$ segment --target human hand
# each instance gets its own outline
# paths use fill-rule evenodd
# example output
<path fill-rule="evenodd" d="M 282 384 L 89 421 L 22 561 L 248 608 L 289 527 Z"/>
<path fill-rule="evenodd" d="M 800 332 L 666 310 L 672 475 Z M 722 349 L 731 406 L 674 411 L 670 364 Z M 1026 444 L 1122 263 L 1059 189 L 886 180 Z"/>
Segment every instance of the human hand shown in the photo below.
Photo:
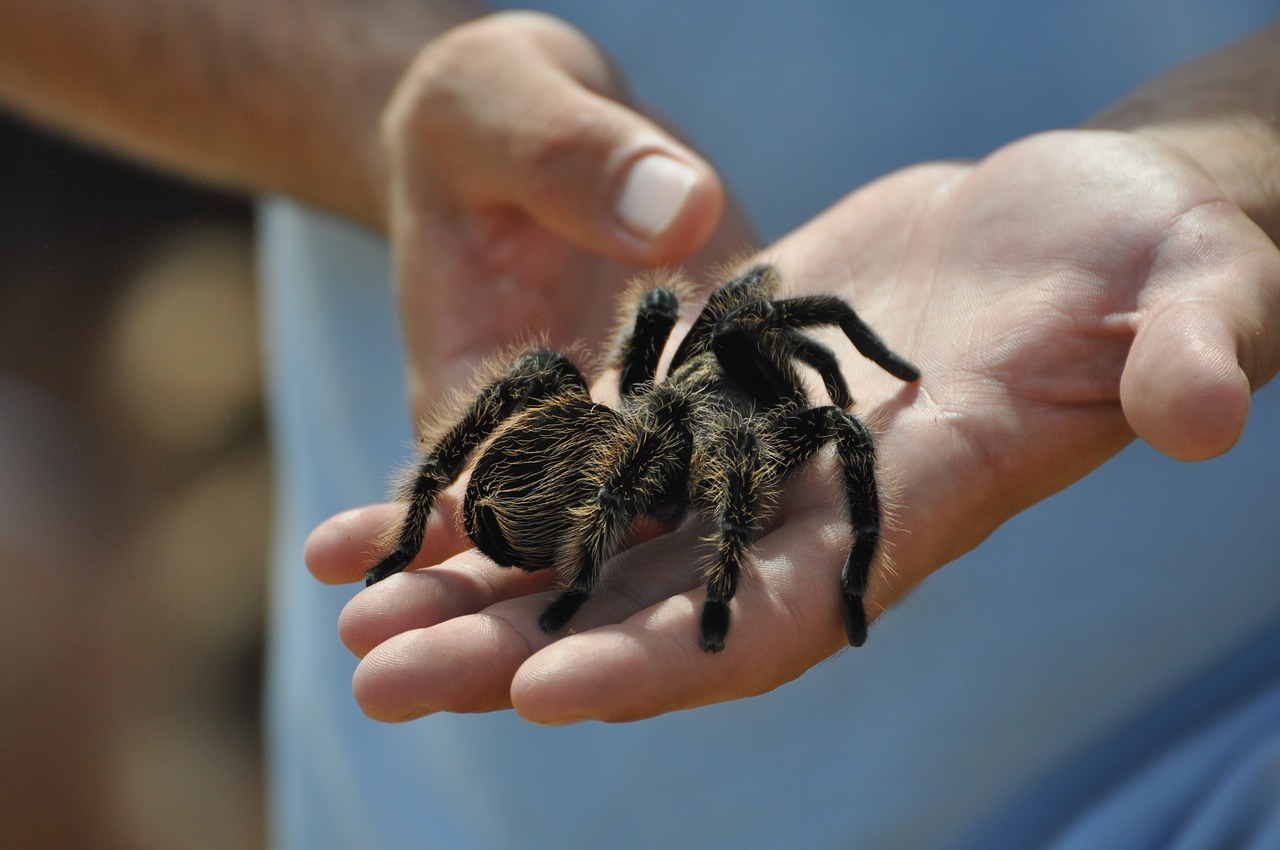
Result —
<path fill-rule="evenodd" d="M 1280 258 L 1275 247 L 1194 162 L 1168 147 L 1127 134 L 1078 132 L 1033 137 L 1003 149 L 976 165 L 932 164 L 901 171 L 856 192 L 767 252 L 797 292 L 835 292 L 846 296 L 891 346 L 923 367 L 923 382 L 907 390 L 834 339 L 862 412 L 878 433 L 879 470 L 895 506 L 865 601 L 873 617 L 934 570 L 977 545 L 1006 518 L 1080 478 L 1138 435 L 1175 458 L 1213 457 L 1233 445 L 1247 418 L 1250 392 L 1270 379 L 1280 363 Z M 514 707 L 534 721 L 623 720 L 759 694 L 794 678 L 844 645 L 837 581 L 849 537 L 828 458 L 793 477 L 754 554 L 734 602 L 734 628 L 719 655 L 699 650 L 698 524 L 649 539 L 614 558 L 609 579 L 571 624 L 576 632 L 555 640 L 536 627 L 554 577 L 497 568 L 472 552 L 388 580 L 356 595 L 342 616 L 339 631 L 361 660 L 353 685 L 365 712 L 383 720 L 407 719 L 437 710 L 478 711 Z M 357 581 L 369 564 L 372 538 L 397 515 L 389 505 L 341 514 L 317 530 L 307 547 L 308 564 L 323 581 Z M 446 503 L 429 534 L 445 535 L 451 503 Z"/>
<path fill-rule="evenodd" d="M 750 228 L 733 205 L 724 214 L 724 191 L 712 169 L 691 150 L 632 107 L 623 85 L 604 55 L 581 33 L 553 17 L 532 13 L 500 13 L 461 25 L 429 43 L 403 78 L 384 113 L 383 132 L 392 185 L 390 227 L 407 359 L 410 403 L 416 417 L 430 412 L 446 390 L 464 382 L 483 359 L 537 334 L 559 347 L 582 340 L 595 343 L 612 328 L 617 295 L 636 267 L 687 261 L 695 267 L 720 261 L 751 242 Z"/>

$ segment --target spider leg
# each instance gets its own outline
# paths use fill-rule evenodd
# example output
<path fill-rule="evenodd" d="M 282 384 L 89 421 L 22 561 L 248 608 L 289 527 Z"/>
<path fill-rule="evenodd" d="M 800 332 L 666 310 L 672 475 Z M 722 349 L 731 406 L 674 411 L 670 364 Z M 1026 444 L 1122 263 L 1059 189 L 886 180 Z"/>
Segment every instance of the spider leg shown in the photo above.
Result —
<path fill-rule="evenodd" d="M 833 403 L 842 408 L 852 407 L 853 400 L 835 354 L 824 345 L 789 327 L 785 319 L 775 307 L 775 302 L 758 298 L 740 304 L 721 318 L 711 332 L 710 347 L 725 372 L 765 407 L 789 406 L 802 407 L 805 402 L 804 386 L 790 362 L 794 359 L 806 364 L 818 372 Z"/>
<path fill-rule="evenodd" d="M 811 295 L 773 301 L 775 323 L 779 326 L 791 329 L 799 329 L 821 325 L 837 325 L 861 354 L 895 377 L 907 382 L 915 381 L 921 376 L 918 368 L 889 349 L 885 342 L 868 326 L 848 303 L 836 296 L 824 295 Z"/>
<path fill-rule="evenodd" d="M 786 333 L 783 338 L 792 356 L 814 369 L 822 379 L 829 397 L 834 405 L 846 410 L 853 406 L 854 401 L 835 354 L 827 347 L 799 333 Z"/>
<path fill-rule="evenodd" d="M 868 429 L 856 416 L 833 405 L 797 411 L 783 418 L 777 432 L 784 473 L 791 472 L 813 455 L 822 444 L 834 441 L 842 470 L 850 521 L 854 535 L 841 575 L 841 593 L 844 623 L 849 644 L 860 647 L 867 639 L 867 620 L 863 600 L 873 559 L 879 546 L 881 519 L 881 507 L 876 483 L 874 446 Z"/>
<path fill-rule="evenodd" d="M 711 346 L 725 372 L 745 388 L 765 407 L 781 411 L 779 435 L 769 441 L 781 456 L 781 471 L 784 475 L 797 467 L 823 444 L 834 441 L 844 473 L 845 490 L 854 537 L 842 574 L 841 589 L 846 632 L 851 645 L 859 646 L 866 641 L 867 621 L 862 601 L 872 561 L 878 547 L 881 512 L 874 472 L 874 448 L 869 432 L 859 419 L 836 405 L 805 409 L 803 389 L 789 361 L 793 356 L 811 362 L 816 359 L 824 380 L 831 381 L 817 343 L 809 347 L 796 342 L 805 338 L 793 332 L 761 332 L 761 325 L 777 318 L 767 301 L 744 305 L 741 318 L 730 315 L 716 327 Z"/>
<path fill-rule="evenodd" d="M 619 346 L 620 376 L 620 393 L 624 396 L 633 395 L 638 387 L 655 379 L 661 352 L 678 318 L 679 300 L 675 292 L 669 289 L 660 288 L 646 291 L 641 295 L 637 308 L 634 325 Z"/>
<path fill-rule="evenodd" d="M 747 552 L 759 533 L 759 518 L 768 502 L 772 487 L 778 479 L 776 459 L 768 452 L 755 432 L 744 422 L 738 422 L 725 431 L 714 467 L 709 469 L 711 496 L 716 506 L 716 549 L 705 579 L 707 595 L 700 621 L 700 647 L 715 653 L 723 649 L 730 622 L 729 604 L 736 593 L 739 577 Z"/>
<path fill-rule="evenodd" d="M 673 356 L 671 370 L 676 369 L 690 358 L 707 350 L 717 323 L 728 313 L 746 302 L 771 297 L 780 285 L 780 278 L 776 269 L 768 265 L 757 265 L 713 291 Z"/>
<path fill-rule="evenodd" d="M 657 389 L 652 400 L 636 413 L 629 427 L 619 430 L 614 437 L 619 441 L 616 450 L 603 453 L 609 464 L 597 471 L 595 496 L 574 511 L 574 533 L 566 543 L 563 556 L 565 589 L 547 606 L 538 623 L 547 634 L 560 630 L 574 615 L 599 584 L 601 566 L 617 551 L 636 517 L 673 500 L 683 501 L 692 449 L 692 438 L 687 424 L 688 400 L 681 392 L 664 386 Z"/>
<path fill-rule="evenodd" d="M 366 573 L 366 585 L 371 585 L 405 569 L 417 555 L 421 548 L 429 515 L 440 492 L 457 480 L 472 453 L 505 420 L 531 402 L 569 392 L 587 394 L 586 379 L 568 358 L 554 351 L 533 350 L 514 359 L 504 374 L 484 387 L 459 418 L 427 451 L 401 496 L 407 506 L 407 512 L 391 551 Z"/>

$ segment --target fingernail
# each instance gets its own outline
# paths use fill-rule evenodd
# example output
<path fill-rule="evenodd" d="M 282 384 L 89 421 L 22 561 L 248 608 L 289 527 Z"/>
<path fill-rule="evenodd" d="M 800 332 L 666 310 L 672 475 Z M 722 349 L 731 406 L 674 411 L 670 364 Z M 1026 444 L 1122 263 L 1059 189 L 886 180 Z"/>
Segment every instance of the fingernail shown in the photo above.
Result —
<path fill-rule="evenodd" d="M 697 173 L 688 166 L 665 155 L 656 153 L 647 155 L 633 163 L 617 205 L 617 217 L 625 228 L 635 235 L 646 240 L 654 239 L 665 231 L 680 212 L 698 178 Z"/>

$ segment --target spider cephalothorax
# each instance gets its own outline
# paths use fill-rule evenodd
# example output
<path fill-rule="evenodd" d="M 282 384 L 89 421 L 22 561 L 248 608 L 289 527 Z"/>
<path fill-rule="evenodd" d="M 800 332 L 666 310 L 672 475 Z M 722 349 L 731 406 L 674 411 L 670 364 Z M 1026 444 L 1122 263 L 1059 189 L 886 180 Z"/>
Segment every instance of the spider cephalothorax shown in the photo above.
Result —
<path fill-rule="evenodd" d="M 474 456 L 461 510 L 465 530 L 478 549 L 498 564 L 532 571 L 557 567 L 565 586 L 539 619 L 548 634 L 565 625 L 598 585 L 602 565 L 621 547 L 632 524 L 642 515 L 674 520 L 693 508 L 712 521 L 715 547 L 707 573 L 700 643 L 706 650 L 722 650 L 729 625 L 729 608 L 744 560 L 779 483 L 827 442 L 836 445 L 854 536 L 840 580 L 847 639 L 855 646 L 865 642 L 867 623 L 862 598 L 879 539 L 881 511 L 875 476 L 873 443 L 864 424 L 848 410 L 853 402 L 833 352 L 800 331 L 821 325 L 837 325 L 861 353 L 900 380 L 916 381 L 919 370 L 891 351 L 842 299 L 827 295 L 775 298 L 780 278 L 771 266 L 758 266 L 715 290 L 675 351 L 664 380 L 657 380 L 659 356 L 677 319 L 679 300 L 673 288 L 644 289 L 612 357 L 620 373 L 619 402 L 615 408 L 591 400 L 583 374 L 565 355 L 533 349 L 513 359 L 503 374 L 482 388 L 455 423 L 430 444 L 402 496 L 408 510 L 392 551 L 366 574 L 369 585 L 404 569 L 419 552 L 427 520 L 437 495 L 460 476 Z M 806 364 L 821 377 L 832 404 L 811 407 L 795 364 Z"/>

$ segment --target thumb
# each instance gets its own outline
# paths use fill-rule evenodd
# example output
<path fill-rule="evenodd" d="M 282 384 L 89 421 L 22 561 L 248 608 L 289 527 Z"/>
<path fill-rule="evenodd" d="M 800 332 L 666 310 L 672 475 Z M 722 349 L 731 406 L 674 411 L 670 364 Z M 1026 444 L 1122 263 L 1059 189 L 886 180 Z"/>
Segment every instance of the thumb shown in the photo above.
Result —
<path fill-rule="evenodd" d="M 1216 456 L 1229 450 L 1242 434 L 1250 407 L 1250 382 L 1237 360 L 1235 335 L 1227 319 L 1211 305 L 1200 302 L 1183 302 L 1164 311 L 1138 332 L 1121 381 L 1121 401 L 1128 421 L 1136 433 L 1164 453 L 1176 459 L 1192 461 Z"/>
<path fill-rule="evenodd" d="M 651 120 L 619 102 L 623 88 L 606 58 L 587 37 L 555 18 L 529 13 L 495 15 L 454 29 L 424 50 L 397 90 L 384 117 L 384 138 L 404 185 L 430 187 L 417 197 L 469 213 L 513 207 L 571 244 L 628 264 L 658 264 L 681 260 L 701 246 L 716 228 L 724 202 L 723 186 L 707 162 Z"/>
<path fill-rule="evenodd" d="M 1127 419 L 1137 435 L 1174 459 L 1193 461 L 1217 456 L 1229 450 L 1243 433 L 1250 407 L 1250 394 L 1271 379 L 1280 365 L 1280 252 L 1237 208 L 1222 204 L 1190 212 L 1158 249 L 1152 268 L 1153 289 L 1161 293 L 1140 323 L 1121 378 L 1121 401 Z M 1206 250 L 1206 234 L 1223 232 L 1215 250 Z"/>

